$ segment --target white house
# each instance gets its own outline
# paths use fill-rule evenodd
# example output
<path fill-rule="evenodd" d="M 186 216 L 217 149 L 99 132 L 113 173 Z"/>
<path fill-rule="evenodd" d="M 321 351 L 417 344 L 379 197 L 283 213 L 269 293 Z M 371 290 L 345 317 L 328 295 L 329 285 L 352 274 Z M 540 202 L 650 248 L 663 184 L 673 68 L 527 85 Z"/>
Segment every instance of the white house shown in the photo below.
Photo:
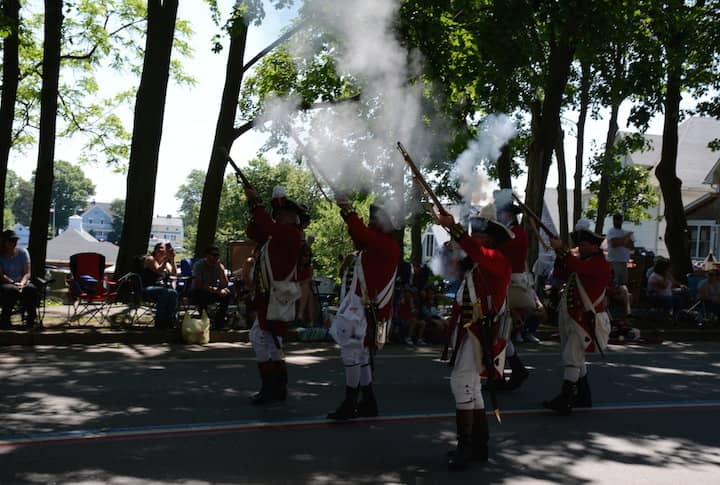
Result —
<path fill-rule="evenodd" d="M 163 216 L 156 215 L 152 221 L 149 248 L 160 242 L 169 241 L 176 247 L 183 247 L 184 243 L 184 228 L 182 219 L 178 217 L 172 217 L 171 215 Z"/>
<path fill-rule="evenodd" d="M 100 241 L 105 241 L 109 233 L 112 232 L 112 225 L 113 215 L 110 209 L 110 203 L 97 203 L 93 200 L 91 205 L 82 213 L 82 222 L 84 230 L 94 235 L 95 238 Z"/>
<path fill-rule="evenodd" d="M 692 117 L 682 122 L 678 127 L 677 177 L 682 181 L 681 195 L 690 231 L 691 245 L 691 259 L 703 260 L 711 249 L 717 255 L 720 251 L 720 203 L 718 199 L 720 176 L 720 152 L 714 152 L 708 148 L 708 143 L 716 139 L 720 139 L 720 120 L 707 117 Z M 639 225 L 625 224 L 625 229 L 635 231 L 636 245 L 644 247 L 660 255 L 668 256 L 664 240 L 666 225 L 663 215 L 665 206 L 661 196 L 660 205 L 649 210 L 652 219 L 644 221 Z M 660 160 L 662 141 L 662 135 L 646 135 L 651 147 L 648 151 L 631 153 L 624 158 L 623 163 L 646 167 L 650 171 L 652 183 L 660 190 L 654 171 Z M 612 224 L 608 219 L 605 228 Z"/>
<path fill-rule="evenodd" d="M 66 267 L 69 263 L 70 257 L 74 254 L 85 252 L 93 252 L 105 255 L 107 266 L 115 264 L 119 248 L 113 244 L 105 241 L 99 241 L 83 229 L 82 217 L 78 215 L 74 215 L 69 218 L 68 228 L 56 237 L 48 241 L 47 246 L 47 254 L 46 259 L 48 264 L 60 267 Z"/>

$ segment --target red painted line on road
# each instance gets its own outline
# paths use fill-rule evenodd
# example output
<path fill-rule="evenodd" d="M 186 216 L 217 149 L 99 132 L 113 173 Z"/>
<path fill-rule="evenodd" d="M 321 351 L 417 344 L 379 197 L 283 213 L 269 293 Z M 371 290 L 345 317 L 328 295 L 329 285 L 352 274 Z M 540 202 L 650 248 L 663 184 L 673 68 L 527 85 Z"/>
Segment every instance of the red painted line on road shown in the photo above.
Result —
<path fill-rule="evenodd" d="M 253 421 L 247 422 L 207 423 L 146 427 L 124 428 L 97 430 L 83 430 L 45 433 L 34 435 L 10 437 L 0 437 L 0 449 L 14 448 L 47 444 L 77 444 L 86 442 L 131 440 L 142 438 L 162 439 L 161 438 L 220 434 L 254 431 L 264 429 L 279 430 L 343 426 L 349 426 L 359 423 L 385 423 L 450 419 L 456 417 L 454 413 L 431 413 L 383 416 L 371 418 L 360 418 L 347 421 L 334 421 L 319 417 L 300 420 L 268 422 Z M 659 411 L 706 410 L 720 410 L 720 401 L 692 401 L 671 403 L 634 403 L 601 405 L 593 408 L 577 408 L 572 411 L 579 414 L 588 414 Z M 511 416 L 550 415 L 555 413 L 545 409 L 518 409 L 501 411 L 503 417 Z M 491 417 L 494 413 L 488 412 Z"/>

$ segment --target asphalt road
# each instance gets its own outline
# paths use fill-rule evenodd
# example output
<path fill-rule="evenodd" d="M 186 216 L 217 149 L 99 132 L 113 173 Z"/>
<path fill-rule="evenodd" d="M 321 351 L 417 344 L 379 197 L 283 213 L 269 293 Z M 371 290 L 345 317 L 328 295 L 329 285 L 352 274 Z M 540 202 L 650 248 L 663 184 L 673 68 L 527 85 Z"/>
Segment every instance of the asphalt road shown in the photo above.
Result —
<path fill-rule="evenodd" d="M 114 483 L 314 483 L 574 483 L 720 484 L 720 394 L 720 343 L 665 344 L 661 345 L 611 347 L 605 360 L 593 356 L 589 373 L 595 408 L 561 418 L 539 408 L 539 401 L 555 396 L 562 380 L 556 343 L 521 348 L 522 356 L 531 371 L 531 378 L 521 390 L 500 395 L 503 424 L 491 422 L 491 462 L 456 474 L 446 471 L 445 452 L 454 445 L 454 418 L 448 367 L 436 360 L 440 349 L 388 347 L 378 355 L 376 388 L 382 417 L 348 423 L 331 423 L 323 418 L 342 398 L 343 377 L 337 350 L 330 345 L 294 344 L 289 346 L 290 395 L 287 403 L 258 408 L 247 403 L 258 382 L 252 351 L 247 344 L 214 344 L 206 347 L 150 346 L 5 347 L 0 355 L 0 483 Z"/>

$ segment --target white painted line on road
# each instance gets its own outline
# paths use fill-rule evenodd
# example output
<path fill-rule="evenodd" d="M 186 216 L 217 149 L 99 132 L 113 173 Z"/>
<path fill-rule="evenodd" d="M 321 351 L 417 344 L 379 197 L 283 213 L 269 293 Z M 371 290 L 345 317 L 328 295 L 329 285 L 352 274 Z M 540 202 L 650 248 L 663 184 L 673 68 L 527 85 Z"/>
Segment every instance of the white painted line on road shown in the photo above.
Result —
<path fill-rule="evenodd" d="M 354 423 L 363 423 L 384 422 L 388 423 L 424 420 L 451 419 L 455 417 L 455 413 L 441 412 L 437 413 L 402 414 L 390 415 L 373 418 L 361 418 L 350 421 L 332 421 L 320 416 L 297 420 L 259 421 L 242 421 L 134 427 L 65 431 L 13 436 L 0 436 L 0 449 L 45 444 L 68 444 L 92 441 L 104 441 L 171 437 L 206 434 L 252 431 L 263 429 L 296 429 L 310 427 L 350 425 Z M 677 402 L 624 403 L 600 405 L 593 408 L 574 409 L 572 412 L 586 414 L 621 412 L 674 411 L 685 410 L 707 410 L 720 409 L 720 401 L 681 401 Z M 502 411 L 502 417 L 554 414 L 552 411 L 535 408 Z"/>

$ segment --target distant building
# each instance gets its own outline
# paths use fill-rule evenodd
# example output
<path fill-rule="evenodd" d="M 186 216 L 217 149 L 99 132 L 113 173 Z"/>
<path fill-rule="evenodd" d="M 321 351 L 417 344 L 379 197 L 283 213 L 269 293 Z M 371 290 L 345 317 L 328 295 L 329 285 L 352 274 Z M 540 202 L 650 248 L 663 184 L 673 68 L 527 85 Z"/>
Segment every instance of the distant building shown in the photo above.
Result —
<path fill-rule="evenodd" d="M 82 226 L 85 231 L 92 234 L 99 241 L 105 241 L 112 230 L 113 215 L 109 203 L 97 203 L 93 200 L 91 204 L 82 214 Z"/>
<path fill-rule="evenodd" d="M 56 237 L 48 241 L 46 259 L 48 265 L 60 267 L 67 267 L 71 256 L 78 253 L 89 252 L 99 253 L 104 255 L 106 259 L 106 265 L 110 266 L 115 264 L 119 248 L 115 245 L 108 242 L 100 242 L 83 229 L 83 218 L 78 215 L 74 215 L 69 218 L 68 228 Z"/>
<path fill-rule="evenodd" d="M 159 242 L 171 242 L 174 247 L 183 247 L 184 243 L 184 228 L 182 219 L 178 217 L 174 217 L 170 215 L 154 217 L 152 221 L 150 239 L 148 245 L 150 248 Z"/>

